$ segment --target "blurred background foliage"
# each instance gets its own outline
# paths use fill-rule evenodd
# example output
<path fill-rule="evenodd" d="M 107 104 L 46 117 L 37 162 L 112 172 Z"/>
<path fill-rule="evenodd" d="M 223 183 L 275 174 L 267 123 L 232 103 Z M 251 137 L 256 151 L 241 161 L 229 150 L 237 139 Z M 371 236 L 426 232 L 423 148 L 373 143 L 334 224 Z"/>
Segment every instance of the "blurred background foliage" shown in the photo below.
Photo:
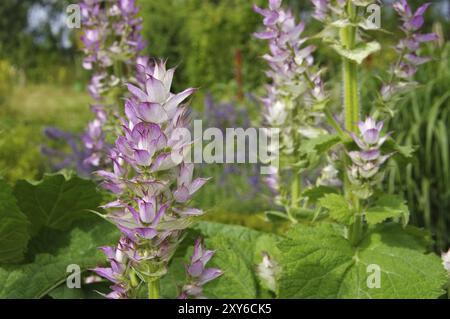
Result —
<path fill-rule="evenodd" d="M 90 74 L 81 68 L 79 30 L 68 30 L 64 24 L 64 8 L 71 0 L 1 0 L 0 5 L 0 174 L 11 183 L 21 178 L 39 178 L 50 169 L 48 162 L 40 153 L 40 146 L 46 142 L 42 133 L 43 127 L 54 126 L 80 133 L 90 116 L 89 107 L 90 99 L 84 89 Z M 208 124 L 225 128 L 237 126 L 244 118 L 248 125 L 258 125 L 260 106 L 255 98 L 264 94 L 265 64 L 260 57 L 266 52 L 265 44 L 250 35 L 261 27 L 261 19 L 252 9 L 253 2 L 263 6 L 266 0 L 139 0 L 144 21 L 144 36 L 148 43 L 146 51 L 150 56 L 167 58 L 169 65 L 178 65 L 175 83 L 175 91 L 190 86 L 201 88 L 192 101 L 196 117 L 207 120 Z M 386 185 L 390 192 L 402 192 L 409 203 L 412 214 L 412 223 L 428 228 L 436 237 L 438 251 L 449 245 L 450 221 L 450 85 L 449 45 L 447 41 L 450 33 L 450 3 L 446 1 L 432 1 L 435 5 L 428 17 L 426 29 L 436 29 L 441 35 L 441 42 L 438 48 L 430 51 L 435 60 L 423 67 L 416 77 L 424 85 L 409 93 L 404 101 L 397 107 L 398 113 L 388 126 L 400 142 L 415 146 L 416 150 L 413 163 L 406 165 L 390 162 Z M 270 196 L 259 180 L 253 166 L 218 166 L 204 165 L 199 174 L 214 177 L 195 199 L 200 207 L 214 212 L 209 218 L 223 222 L 241 224 L 261 229 L 270 229 L 271 225 L 265 222 L 260 213 L 270 205 Z M 365 113 L 371 111 L 374 91 L 378 86 L 376 69 L 387 67 L 393 58 L 393 50 L 384 50 L 364 63 L 361 98 Z M 340 61 L 329 50 L 319 50 L 318 60 L 327 67 L 327 85 L 338 101 L 340 96 Z M 311 35 L 319 31 L 320 25 L 310 19 L 310 1 L 285 0 L 308 24 L 306 32 Z M 391 10 L 386 9 L 382 13 L 383 28 L 395 31 L 397 22 Z M 378 34 L 382 43 L 393 44 L 397 34 Z M 409 1 L 415 7 L 424 1 Z"/>

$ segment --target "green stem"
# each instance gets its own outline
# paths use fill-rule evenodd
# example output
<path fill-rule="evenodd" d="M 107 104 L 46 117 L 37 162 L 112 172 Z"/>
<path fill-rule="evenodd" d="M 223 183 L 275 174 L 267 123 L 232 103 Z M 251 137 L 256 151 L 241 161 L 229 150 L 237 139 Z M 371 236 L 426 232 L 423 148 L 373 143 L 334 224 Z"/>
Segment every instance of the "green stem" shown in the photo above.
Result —
<path fill-rule="evenodd" d="M 291 206 L 295 208 L 299 207 L 298 206 L 298 202 L 300 198 L 301 188 L 301 178 L 300 173 L 296 173 L 298 174 L 295 174 L 293 180 L 291 184 Z"/>
<path fill-rule="evenodd" d="M 157 279 L 148 282 L 148 299 L 159 299 L 160 297 L 160 283 L 159 279 Z"/>
<path fill-rule="evenodd" d="M 345 126 L 348 131 L 355 131 L 359 117 L 359 107 L 358 84 L 358 75 L 357 64 L 349 59 L 343 58 L 343 69 L 344 91 L 345 121 Z M 341 40 L 343 45 L 350 50 L 354 48 L 356 40 L 356 27 L 352 26 L 349 26 L 341 30 Z M 348 0 L 347 11 L 351 21 L 355 20 L 356 12 L 352 3 Z"/>
<path fill-rule="evenodd" d="M 344 92 L 345 126 L 346 130 L 350 132 L 355 132 L 357 129 L 357 125 L 360 116 L 360 112 L 358 90 L 358 73 L 357 64 L 349 59 L 343 58 L 343 70 Z M 355 220 L 352 226 L 349 230 L 349 238 L 352 243 L 355 244 L 360 240 L 363 229 L 363 222 L 360 207 L 359 200 L 351 191 L 351 186 L 348 180 L 346 178 L 345 185 L 345 192 L 348 199 L 352 204 L 355 214 Z M 356 42 L 356 27 L 352 26 L 349 26 L 341 30 L 341 40 L 343 45 L 349 50 L 354 49 Z M 356 12 L 351 0 L 347 0 L 347 12 L 349 19 L 353 22 L 356 18 Z"/>

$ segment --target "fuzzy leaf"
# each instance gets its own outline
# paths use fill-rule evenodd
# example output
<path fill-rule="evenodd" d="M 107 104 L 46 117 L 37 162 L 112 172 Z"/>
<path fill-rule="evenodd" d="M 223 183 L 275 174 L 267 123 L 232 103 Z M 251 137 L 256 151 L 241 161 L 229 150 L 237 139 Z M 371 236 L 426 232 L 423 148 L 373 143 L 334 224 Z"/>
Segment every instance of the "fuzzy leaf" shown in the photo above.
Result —
<path fill-rule="evenodd" d="M 0 298 L 42 298 L 54 289 L 65 282 L 66 278 L 70 273 L 66 272 L 67 266 L 71 264 L 78 264 L 82 271 L 94 267 L 98 264 L 105 262 L 105 258 L 98 249 L 99 246 L 116 243 L 118 236 L 118 232 L 115 227 L 104 221 L 94 226 L 90 225 L 91 230 L 87 231 L 77 228 L 68 233 L 68 246 L 60 247 L 54 254 L 42 253 L 37 255 L 32 263 L 26 264 L 16 267 L 3 266 L 0 270 Z"/>
<path fill-rule="evenodd" d="M 304 142 L 300 147 L 300 152 L 302 157 L 305 157 L 301 160 L 307 164 L 312 165 L 319 160 L 321 155 L 329 151 L 333 147 L 340 142 L 340 136 L 336 135 L 323 134 L 315 138 L 309 139 Z"/>
<path fill-rule="evenodd" d="M 331 46 L 337 53 L 343 57 L 360 64 L 370 55 L 380 50 L 381 47 L 379 43 L 375 41 L 371 42 L 358 44 L 354 49 L 350 50 L 345 48 L 339 44 L 335 44 Z"/>
<path fill-rule="evenodd" d="M 216 254 L 212 259 L 208 266 L 213 267 L 217 267 L 224 271 L 223 275 L 207 284 L 205 287 L 205 295 L 210 298 L 254 298 L 261 297 L 265 293 L 255 272 L 256 265 L 262 260 L 262 252 L 266 252 L 272 257 L 277 258 L 278 251 L 276 248 L 276 242 L 280 239 L 276 235 L 268 234 L 244 227 L 235 225 L 229 225 L 207 222 L 200 222 L 194 228 L 202 233 L 205 238 L 205 243 L 207 247 L 215 250 Z"/>
<path fill-rule="evenodd" d="M 310 202 L 314 203 L 318 201 L 319 199 L 328 194 L 337 193 L 337 191 L 335 188 L 326 186 L 315 186 L 317 187 L 312 187 L 307 189 L 302 192 L 302 197 L 307 197 Z"/>
<path fill-rule="evenodd" d="M 348 203 L 342 195 L 334 194 L 328 194 L 324 196 L 319 200 L 319 205 L 327 209 L 328 209 L 330 217 L 338 222 L 345 224 L 351 224 L 353 220 L 353 213 Z"/>
<path fill-rule="evenodd" d="M 29 237 L 28 229 L 29 223 L 25 215 L 20 210 L 16 202 L 16 198 L 13 196 L 12 191 L 8 184 L 2 179 L 0 179 L 0 263 L 9 263 L 20 262 L 23 258 L 26 250 Z"/>
<path fill-rule="evenodd" d="M 47 227 L 59 230 L 67 230 L 73 221 L 89 214 L 85 210 L 92 209 L 97 209 L 101 201 L 101 196 L 96 190 L 96 185 L 91 181 L 80 178 L 76 176 L 66 176 L 62 174 L 53 174 L 44 176 L 43 180 L 36 182 L 30 182 L 23 180 L 18 181 L 14 189 L 14 194 L 18 200 L 18 203 L 21 209 L 31 222 L 31 235 L 37 234 L 42 227 Z"/>
<path fill-rule="evenodd" d="M 393 195 L 382 195 L 376 202 L 374 206 L 367 209 L 365 215 L 366 219 L 369 224 L 373 225 L 381 223 L 387 219 L 392 218 L 402 218 L 403 224 L 405 227 L 408 223 L 409 219 L 409 210 L 403 199 L 397 196 Z"/>
<path fill-rule="evenodd" d="M 280 242 L 278 246 L 281 252 L 280 264 L 283 269 L 279 278 L 279 298 L 439 298 L 444 292 L 442 288 L 448 279 L 439 257 L 433 254 L 425 254 L 425 248 L 421 239 L 416 238 L 405 231 L 397 224 L 384 224 L 370 231 L 357 247 L 353 247 L 342 235 L 341 231 L 332 224 L 324 223 L 314 227 L 297 225 L 287 234 L 289 238 Z M 368 266 L 377 265 L 380 270 L 380 288 L 369 288 L 367 283 L 373 273 Z"/>

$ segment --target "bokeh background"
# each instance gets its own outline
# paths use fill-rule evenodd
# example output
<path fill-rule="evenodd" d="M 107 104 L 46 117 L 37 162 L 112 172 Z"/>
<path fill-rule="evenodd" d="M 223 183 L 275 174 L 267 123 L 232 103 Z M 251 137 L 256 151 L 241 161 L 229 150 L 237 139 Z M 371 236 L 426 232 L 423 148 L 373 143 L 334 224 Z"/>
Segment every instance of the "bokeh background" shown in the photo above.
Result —
<path fill-rule="evenodd" d="M 88 108 L 91 100 L 86 91 L 89 74 L 81 66 L 80 30 L 66 29 L 64 11 L 70 1 L 58 0 L 1 0 L 0 5 L 0 174 L 11 184 L 22 178 L 37 179 L 54 169 L 49 160 L 41 151 L 41 147 L 51 142 L 42 134 L 45 127 L 54 126 L 76 134 L 82 131 L 92 115 Z M 208 125 L 222 128 L 256 126 L 260 123 L 260 106 L 257 98 L 264 95 L 265 63 L 260 57 L 266 52 L 265 42 L 253 38 L 251 34 L 261 28 L 261 18 L 251 10 L 253 2 L 262 5 L 267 1 L 259 0 L 139 0 L 144 21 L 144 37 L 148 42 L 147 55 L 168 58 L 169 65 L 178 65 L 175 90 L 187 87 L 200 87 L 199 91 L 192 101 L 195 117 L 202 118 Z M 411 92 L 398 108 L 399 112 L 388 125 L 400 143 L 416 146 L 414 161 L 406 165 L 390 161 L 385 188 L 390 192 L 402 193 L 409 202 L 413 224 L 427 228 L 436 240 L 435 250 L 439 252 L 448 247 L 450 231 L 450 60 L 450 1 L 434 1 L 428 15 L 425 29 L 437 32 L 441 40 L 427 49 L 434 60 L 420 69 L 417 77 L 422 86 Z M 214 178 L 196 197 L 197 205 L 211 212 L 207 218 L 222 222 L 240 224 L 259 229 L 270 229 L 274 225 L 265 221 L 262 212 L 271 206 L 270 194 L 262 182 L 257 167 L 248 165 L 203 165 L 200 174 Z M 392 50 L 385 50 L 367 60 L 363 66 L 361 98 L 364 112 L 368 113 L 373 106 L 371 102 L 378 84 L 376 79 L 377 69 L 387 67 L 394 59 Z M 340 95 L 340 60 L 328 50 L 318 50 L 317 59 L 327 67 L 327 87 L 338 100 Z M 310 18 L 310 1 L 287 0 L 296 14 L 308 23 L 307 34 L 314 34 L 321 27 Z M 382 28 L 396 30 L 397 21 L 385 0 L 382 15 Z M 382 42 L 395 44 L 396 34 L 382 33 Z M 409 1 L 415 7 L 425 1 Z M 337 111 L 341 105 L 335 105 Z"/>

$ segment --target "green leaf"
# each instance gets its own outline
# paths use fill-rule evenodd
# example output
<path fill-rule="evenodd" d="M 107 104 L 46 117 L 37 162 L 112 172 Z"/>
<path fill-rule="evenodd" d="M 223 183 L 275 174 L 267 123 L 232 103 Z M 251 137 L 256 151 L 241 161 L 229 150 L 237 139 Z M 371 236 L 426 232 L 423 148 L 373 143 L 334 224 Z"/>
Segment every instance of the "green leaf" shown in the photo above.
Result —
<path fill-rule="evenodd" d="M 366 210 L 365 215 L 367 222 L 372 225 L 376 224 L 381 223 L 387 219 L 392 218 L 402 218 L 403 224 L 405 227 L 408 223 L 409 219 L 409 210 L 403 199 L 395 195 L 382 195 L 376 202 L 374 206 Z"/>
<path fill-rule="evenodd" d="M 79 265 L 82 270 L 90 269 L 105 261 L 105 257 L 99 251 L 97 247 L 115 243 L 118 239 L 118 232 L 116 228 L 107 222 L 103 221 L 95 225 L 91 225 L 91 230 L 87 231 L 77 228 L 68 233 L 68 245 L 60 248 L 53 254 L 43 253 L 37 255 L 32 263 L 14 267 L 6 267 L 0 268 L 0 298 L 42 298 L 54 289 L 64 283 L 67 276 L 71 273 L 66 272 L 67 266 L 73 264 Z"/>
<path fill-rule="evenodd" d="M 110 292 L 110 283 L 100 282 L 101 283 L 96 283 L 85 285 L 78 289 L 68 288 L 65 283 L 54 289 L 48 295 L 54 299 L 105 299 L 101 294 L 106 294 Z"/>
<path fill-rule="evenodd" d="M 332 224 L 323 223 L 314 227 L 296 225 L 288 235 L 288 238 L 280 242 L 278 246 L 281 252 L 281 263 L 282 271 L 279 277 L 279 298 L 439 298 L 444 292 L 442 288 L 447 280 L 447 276 L 439 257 L 433 254 L 425 254 L 425 249 L 422 241 L 406 232 L 397 224 L 383 224 L 370 231 L 357 247 L 353 247 L 342 235 L 341 231 Z M 369 288 L 367 283 L 373 273 L 368 266 L 377 265 L 380 270 L 380 288 Z"/>
<path fill-rule="evenodd" d="M 31 231 L 32 235 L 37 234 L 41 228 L 45 226 L 54 229 L 63 230 L 67 230 L 74 221 L 84 216 L 88 215 L 87 210 L 92 209 L 97 209 L 101 202 L 101 196 L 96 190 L 96 185 L 91 181 L 80 178 L 76 176 L 66 176 L 62 174 L 52 174 L 50 175 L 45 175 L 42 181 L 36 182 L 30 182 L 23 180 L 18 181 L 14 189 L 14 193 L 21 209 L 27 216 L 31 223 Z"/>
<path fill-rule="evenodd" d="M 334 146 L 340 142 L 340 136 L 336 135 L 323 134 L 315 138 L 309 139 L 304 141 L 301 145 L 299 150 L 302 156 L 302 157 L 306 157 L 307 161 L 306 160 L 306 165 L 312 165 L 319 160 L 321 155 L 327 152 Z M 305 158 L 300 160 L 305 162 Z"/>
<path fill-rule="evenodd" d="M 314 203 L 318 201 L 319 199 L 328 194 L 333 194 L 337 193 L 337 192 L 336 188 L 325 186 L 315 186 L 317 187 L 312 187 L 307 189 L 302 192 L 302 197 L 307 197 L 310 202 Z"/>
<path fill-rule="evenodd" d="M 319 205 L 327 209 L 328 209 L 330 217 L 338 222 L 345 224 L 351 224 L 353 221 L 353 212 L 345 198 L 341 195 L 335 194 L 328 194 L 324 196 L 319 200 Z"/>
<path fill-rule="evenodd" d="M 16 198 L 13 196 L 12 191 L 8 184 L 2 179 L 0 179 L 0 263 L 9 263 L 20 262 L 23 258 L 26 250 L 29 237 L 28 231 L 29 223 L 25 215 L 20 210 L 16 202 Z"/>
<path fill-rule="evenodd" d="M 253 299 L 257 297 L 257 284 L 252 267 L 248 264 L 247 256 L 243 250 L 239 248 L 239 244 L 233 240 L 222 235 L 219 235 L 205 241 L 207 247 L 214 247 L 216 254 L 208 265 L 212 267 L 217 267 L 223 271 L 223 275 L 206 285 L 204 290 L 206 295 L 210 298 L 236 298 Z M 253 257 L 251 254 L 249 257 Z"/>
<path fill-rule="evenodd" d="M 362 43 L 358 44 L 355 48 L 350 50 L 345 48 L 340 44 L 335 44 L 331 46 L 337 53 L 343 57 L 360 64 L 370 55 L 380 50 L 381 47 L 379 43 L 375 41 L 367 43 Z"/>
<path fill-rule="evenodd" d="M 413 158 L 414 153 L 417 149 L 413 146 L 409 145 L 402 146 L 397 143 L 394 139 L 390 138 L 383 144 L 382 151 L 385 153 L 394 153 L 394 154 L 399 156 L 403 159 L 406 160 Z"/>
<path fill-rule="evenodd" d="M 220 268 L 224 273 L 223 275 L 206 285 L 204 291 L 206 296 L 210 298 L 257 298 L 267 295 L 267 293 L 260 284 L 260 281 L 255 272 L 256 266 L 262 259 L 262 253 L 266 252 L 272 257 L 277 258 L 278 254 L 276 243 L 280 238 L 278 236 L 261 232 L 241 226 L 206 222 L 200 222 L 193 228 L 199 231 L 205 238 L 205 243 L 207 247 L 216 251 L 215 255 L 207 266 Z"/>

